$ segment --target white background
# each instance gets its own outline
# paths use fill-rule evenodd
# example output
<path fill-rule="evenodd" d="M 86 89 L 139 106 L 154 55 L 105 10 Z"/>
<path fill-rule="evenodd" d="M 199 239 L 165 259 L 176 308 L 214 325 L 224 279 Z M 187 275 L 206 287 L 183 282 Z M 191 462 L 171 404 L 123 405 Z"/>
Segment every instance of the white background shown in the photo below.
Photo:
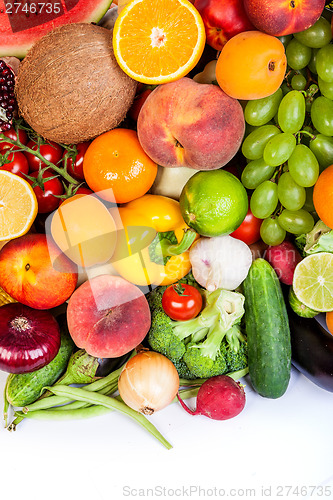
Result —
<path fill-rule="evenodd" d="M 226 421 L 214 421 L 205 417 L 188 415 L 177 402 L 152 416 L 152 421 L 173 446 L 172 450 L 167 450 L 144 430 L 125 416 L 114 413 L 88 420 L 57 422 L 25 420 L 11 433 L 0 427 L 0 498 L 32 500 L 93 500 L 115 500 L 129 498 L 179 498 L 184 487 L 183 498 L 229 498 L 274 498 L 333 498 L 333 394 L 316 386 L 293 368 L 290 384 L 284 396 L 275 400 L 262 398 L 253 391 L 247 375 L 244 380 L 247 401 L 244 411 L 233 419 Z M 0 371 L 0 389 L 2 394 L 7 374 Z M 289 491 L 289 487 L 304 486 L 297 495 Z M 328 496 L 320 489 L 320 485 L 327 486 Z M 196 401 L 192 399 L 187 402 L 193 407 Z M 156 489 L 154 495 L 146 489 Z M 318 487 L 314 492 L 311 486 Z"/>

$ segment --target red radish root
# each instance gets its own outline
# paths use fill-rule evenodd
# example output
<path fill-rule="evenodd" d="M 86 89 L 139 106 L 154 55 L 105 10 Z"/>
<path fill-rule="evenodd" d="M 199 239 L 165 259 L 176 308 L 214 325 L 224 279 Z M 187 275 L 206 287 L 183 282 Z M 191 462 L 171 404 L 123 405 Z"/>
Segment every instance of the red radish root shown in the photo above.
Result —
<path fill-rule="evenodd" d="M 244 388 L 239 382 L 235 381 L 230 377 L 226 375 L 220 375 L 218 376 L 212 377 L 205 381 L 200 388 L 197 395 L 197 407 L 195 411 L 189 409 L 180 397 L 179 392 L 177 395 L 179 401 L 182 407 L 191 415 L 203 415 L 215 420 L 226 420 L 236 416 L 244 409 L 246 398 Z"/>

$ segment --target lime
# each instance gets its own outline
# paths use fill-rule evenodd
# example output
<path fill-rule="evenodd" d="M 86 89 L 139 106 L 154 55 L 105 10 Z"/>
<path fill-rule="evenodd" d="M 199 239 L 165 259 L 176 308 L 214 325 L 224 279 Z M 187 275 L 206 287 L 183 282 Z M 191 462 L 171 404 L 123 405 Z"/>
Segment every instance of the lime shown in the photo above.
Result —
<path fill-rule="evenodd" d="M 231 233 L 238 228 L 243 221 L 247 213 L 248 207 L 248 198 L 246 190 L 238 178 L 227 171 L 222 169 L 208 171 L 201 171 L 196 173 L 188 180 L 183 189 L 180 196 L 180 208 L 185 222 L 202 236 L 218 236 Z"/>
<path fill-rule="evenodd" d="M 333 311 L 333 253 L 323 252 L 307 256 L 300 262 L 296 266 L 293 279 L 293 287 L 295 295 L 303 304 L 312 309 L 319 312 Z"/>

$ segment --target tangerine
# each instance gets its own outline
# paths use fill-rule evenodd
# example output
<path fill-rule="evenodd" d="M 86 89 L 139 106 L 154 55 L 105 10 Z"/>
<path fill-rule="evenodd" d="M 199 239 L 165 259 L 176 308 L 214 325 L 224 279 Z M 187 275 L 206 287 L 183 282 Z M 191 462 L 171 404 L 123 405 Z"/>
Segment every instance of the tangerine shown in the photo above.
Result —
<path fill-rule="evenodd" d="M 138 139 L 137 134 L 134 130 L 121 128 L 117 128 L 102 134 L 92 141 L 85 154 L 83 164 L 83 171 L 86 182 L 91 189 L 101 198 L 110 202 L 121 203 L 126 203 L 142 196 L 150 189 L 157 175 L 157 165 L 143 150 Z"/>
<path fill-rule="evenodd" d="M 326 312 L 326 322 L 327 328 L 332 335 L 333 335 L 333 311 L 329 312 Z"/>
<path fill-rule="evenodd" d="M 320 219 L 329 227 L 333 230 L 333 165 L 326 167 L 319 176 L 314 187 L 313 194 L 313 203 L 316 211 Z"/>

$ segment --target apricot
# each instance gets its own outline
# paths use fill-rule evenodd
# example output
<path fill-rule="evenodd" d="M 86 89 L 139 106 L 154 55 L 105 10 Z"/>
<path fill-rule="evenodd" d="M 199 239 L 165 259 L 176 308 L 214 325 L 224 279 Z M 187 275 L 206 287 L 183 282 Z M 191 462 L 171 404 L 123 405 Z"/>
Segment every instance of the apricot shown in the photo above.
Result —
<path fill-rule="evenodd" d="M 217 61 L 216 70 L 216 78 L 219 85 L 224 92 L 235 99 L 246 100 L 256 99 L 266 97 L 274 93 L 281 85 L 285 75 L 287 63 L 284 47 L 281 41 L 277 38 L 258 31 L 248 31 L 239 34 L 230 39 L 224 46 Z"/>

